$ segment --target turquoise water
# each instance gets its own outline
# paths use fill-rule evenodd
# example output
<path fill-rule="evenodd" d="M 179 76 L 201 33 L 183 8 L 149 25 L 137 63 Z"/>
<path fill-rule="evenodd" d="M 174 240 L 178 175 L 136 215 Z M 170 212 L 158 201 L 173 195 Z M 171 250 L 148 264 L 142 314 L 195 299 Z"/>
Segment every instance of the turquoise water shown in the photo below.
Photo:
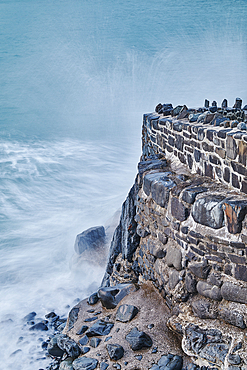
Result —
<path fill-rule="evenodd" d="M 221 101 L 226 97 L 231 106 L 239 95 L 247 105 L 246 79 L 247 75 L 247 0 L 142 1 L 84 0 L 0 1 L 0 251 L 0 352 L 6 369 L 18 368 L 26 370 L 45 367 L 44 360 L 35 361 L 41 356 L 36 339 L 27 338 L 25 346 L 18 343 L 18 337 L 23 334 L 20 318 L 34 310 L 41 316 L 53 309 L 66 315 L 75 298 L 82 298 L 98 287 L 105 267 L 75 264 L 73 246 L 76 235 L 88 227 L 104 224 L 120 206 L 133 182 L 141 149 L 141 135 L 142 113 L 152 111 L 158 102 L 201 106 L 205 99 Z M 17 348 L 23 351 L 10 356 Z M 1 322 L 9 319 L 13 320 L 11 324 Z"/>

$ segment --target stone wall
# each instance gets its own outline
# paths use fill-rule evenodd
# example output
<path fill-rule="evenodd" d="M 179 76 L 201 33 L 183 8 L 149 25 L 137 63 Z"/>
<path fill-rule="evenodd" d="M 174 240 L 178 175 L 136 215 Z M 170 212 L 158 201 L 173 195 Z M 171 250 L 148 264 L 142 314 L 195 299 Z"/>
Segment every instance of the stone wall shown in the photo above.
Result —
<path fill-rule="evenodd" d="M 247 132 L 238 128 L 237 121 L 232 121 L 234 128 L 200 123 L 205 117 L 214 116 L 214 114 L 204 115 L 211 112 L 205 112 L 201 114 L 202 118 L 199 122 L 189 122 L 187 118 L 178 119 L 178 116 L 173 117 L 171 116 L 165 117 L 159 114 L 144 114 L 143 123 L 143 149 L 144 155 L 151 151 L 164 153 L 168 155 L 172 154 L 179 159 L 182 163 L 187 165 L 191 172 L 201 174 L 226 184 L 247 194 L 247 170 L 246 166 L 247 152 Z M 224 121 L 230 124 L 230 120 Z"/>
<path fill-rule="evenodd" d="M 246 253 L 247 233 L 247 202 L 245 174 L 247 135 L 235 129 L 226 129 L 204 125 L 192 124 L 185 120 L 180 121 L 172 117 L 161 118 L 158 114 L 144 115 L 143 130 L 143 152 L 135 183 L 123 206 L 121 220 L 113 238 L 107 270 L 102 285 L 113 285 L 128 281 L 134 282 L 151 281 L 158 290 L 171 311 L 168 326 L 181 337 L 182 350 L 199 365 L 220 369 L 242 370 L 247 369 L 247 347 L 246 343 L 247 327 L 247 261 Z"/>

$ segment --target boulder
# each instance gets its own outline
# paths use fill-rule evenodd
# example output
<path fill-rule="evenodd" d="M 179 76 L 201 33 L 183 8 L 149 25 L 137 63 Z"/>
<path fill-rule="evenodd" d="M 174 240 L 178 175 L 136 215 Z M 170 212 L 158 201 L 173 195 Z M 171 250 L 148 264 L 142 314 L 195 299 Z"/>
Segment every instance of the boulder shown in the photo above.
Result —
<path fill-rule="evenodd" d="M 122 358 L 124 354 L 124 350 L 122 346 L 118 344 L 107 344 L 107 349 L 110 359 L 116 361 Z"/>
<path fill-rule="evenodd" d="M 62 357 L 65 351 L 66 350 L 61 349 L 57 344 L 57 336 L 53 336 L 48 344 L 47 349 L 48 353 L 52 356 L 57 357 Z"/>
<path fill-rule="evenodd" d="M 85 250 L 90 249 L 94 249 L 99 247 L 103 245 L 105 241 L 105 230 L 103 226 L 98 226 L 100 227 L 93 227 L 88 229 L 77 235 L 76 240 L 74 246 L 76 253 L 80 254 L 84 252 Z"/>
<path fill-rule="evenodd" d="M 29 329 L 31 331 L 37 330 L 42 331 L 47 331 L 48 329 L 47 325 L 43 322 L 40 322 L 36 324 L 31 326 Z"/>
<path fill-rule="evenodd" d="M 103 306 L 107 308 L 107 309 L 111 309 L 115 308 L 122 299 L 127 295 L 135 291 L 136 291 L 136 289 L 135 285 L 130 283 L 131 284 L 117 284 L 116 286 L 99 288 L 98 292 L 98 296 Z"/>
<path fill-rule="evenodd" d="M 214 229 L 218 229 L 224 226 L 224 220 L 223 203 L 222 201 L 226 198 L 222 195 L 209 195 L 202 198 L 196 200 L 192 207 L 192 216 L 195 221 L 196 222 Z"/>
<path fill-rule="evenodd" d="M 72 364 L 74 370 L 94 370 L 97 366 L 99 361 L 93 358 L 89 358 L 84 356 L 85 357 L 81 357 L 74 360 Z"/>
<path fill-rule="evenodd" d="M 138 312 L 138 308 L 132 305 L 124 304 L 119 307 L 116 314 L 116 320 L 119 321 L 124 322 L 128 322 L 130 321 L 136 316 Z"/>
<path fill-rule="evenodd" d="M 193 277 L 190 273 L 187 273 L 185 279 L 185 286 L 186 290 L 190 293 L 194 293 L 198 291 L 196 289 L 197 281 L 194 277 L 193 279 Z"/>
<path fill-rule="evenodd" d="M 67 336 L 67 335 L 62 334 L 57 336 L 57 344 L 60 349 L 67 353 L 68 356 L 74 358 L 78 357 L 81 353 L 80 349 L 76 342 L 72 339 Z"/>
<path fill-rule="evenodd" d="M 152 346 L 152 340 L 149 335 L 142 331 L 140 331 L 135 327 L 126 335 L 125 339 L 129 342 L 131 349 L 135 351 L 143 348 L 148 347 L 148 348 Z"/>

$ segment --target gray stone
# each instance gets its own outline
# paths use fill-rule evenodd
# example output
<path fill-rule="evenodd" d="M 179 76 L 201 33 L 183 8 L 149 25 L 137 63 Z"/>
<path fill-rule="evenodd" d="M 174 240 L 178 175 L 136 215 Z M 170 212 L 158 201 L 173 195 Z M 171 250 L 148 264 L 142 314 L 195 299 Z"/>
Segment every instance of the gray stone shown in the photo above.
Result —
<path fill-rule="evenodd" d="M 111 330 L 114 325 L 113 323 L 106 322 L 100 319 L 95 323 L 94 323 L 90 329 L 86 332 L 86 334 L 88 337 L 97 336 L 104 336 L 109 334 Z"/>
<path fill-rule="evenodd" d="M 192 188 L 186 188 L 183 192 L 182 196 L 182 200 L 190 204 L 193 204 L 197 195 L 208 190 L 206 187 L 196 187 Z"/>
<path fill-rule="evenodd" d="M 210 195 L 196 200 L 192 207 L 192 217 L 196 222 L 214 229 L 218 229 L 224 226 L 224 213 L 222 208 L 224 203 L 222 201 L 226 198 L 222 195 Z"/>
<path fill-rule="evenodd" d="M 223 363 L 224 362 L 229 350 L 229 346 L 227 344 L 223 343 L 208 343 L 200 352 L 200 356 L 205 359 L 214 363 L 218 362 L 217 361 L 217 360 Z"/>
<path fill-rule="evenodd" d="M 32 312 L 30 313 L 23 318 L 22 321 L 27 323 L 28 322 L 33 321 L 36 315 L 36 312 Z"/>
<path fill-rule="evenodd" d="M 124 304 L 119 307 L 116 314 L 116 320 L 119 321 L 124 322 L 128 322 L 130 321 L 136 316 L 138 312 L 138 308 L 132 305 Z"/>
<path fill-rule="evenodd" d="M 208 275 L 211 268 L 208 264 L 207 260 L 203 260 L 203 261 L 196 263 L 191 263 L 188 267 L 191 272 L 198 277 L 204 279 L 206 279 Z"/>
<path fill-rule="evenodd" d="M 169 201 L 170 190 L 175 186 L 175 184 L 172 180 L 167 177 L 158 180 L 154 180 L 151 185 L 151 191 L 152 199 L 160 206 L 166 209 Z"/>
<path fill-rule="evenodd" d="M 139 331 L 135 326 L 126 336 L 126 340 L 129 342 L 130 346 L 134 351 L 139 350 L 143 348 L 148 347 L 148 348 L 152 346 L 152 340 L 149 335 L 142 331 Z"/>
<path fill-rule="evenodd" d="M 84 356 L 85 357 L 81 357 L 74 360 L 72 364 L 74 369 L 75 370 L 94 370 L 97 366 L 99 361 L 93 358 L 89 358 Z"/>
<path fill-rule="evenodd" d="M 90 346 L 94 348 L 98 347 L 99 343 L 100 345 L 101 339 L 99 338 L 94 337 L 96 338 L 91 338 L 90 342 Z"/>
<path fill-rule="evenodd" d="M 84 335 L 79 341 L 79 343 L 83 346 L 87 344 L 89 340 L 87 336 L 88 335 Z"/>
<path fill-rule="evenodd" d="M 105 240 L 105 230 L 103 226 L 98 226 L 100 227 L 93 227 L 88 229 L 77 235 L 74 247 L 76 253 L 80 254 L 84 252 L 85 250 L 89 249 L 93 249 L 99 247 L 104 244 Z"/>
<path fill-rule="evenodd" d="M 221 276 L 221 274 L 215 271 L 211 271 L 207 279 L 207 282 L 212 285 L 217 285 L 215 286 L 221 287 L 222 283 Z"/>
<path fill-rule="evenodd" d="M 124 350 L 122 346 L 118 344 L 108 344 L 106 345 L 109 356 L 111 359 L 112 360 L 116 361 L 122 358 L 124 354 Z"/>
<path fill-rule="evenodd" d="M 52 337 L 49 343 L 48 342 L 47 350 L 50 355 L 56 357 L 62 357 L 65 351 L 66 350 L 62 350 L 59 346 L 58 348 L 57 341 L 57 336 L 53 336 L 55 337 Z"/>
<path fill-rule="evenodd" d="M 171 186 L 173 182 L 169 178 L 168 176 L 172 173 L 170 172 L 157 172 L 153 173 L 149 173 L 144 176 L 143 185 L 143 189 L 145 193 L 147 196 L 150 195 L 151 191 L 151 187 L 154 182 L 164 182 L 164 186 L 166 189 L 165 184 L 166 184 Z M 175 185 L 174 183 L 173 187 Z"/>
<path fill-rule="evenodd" d="M 237 157 L 238 151 L 237 145 L 236 142 L 232 136 L 228 135 L 227 134 L 226 147 L 226 151 L 227 157 L 231 159 L 235 159 Z"/>
<path fill-rule="evenodd" d="M 67 358 L 67 359 L 61 362 L 59 368 L 59 370 L 73 370 L 73 364 L 72 366 L 73 358 Z"/>
<path fill-rule="evenodd" d="M 115 308 L 122 299 L 127 295 L 131 293 L 136 291 L 136 288 L 134 284 L 129 284 L 125 283 L 127 284 L 117 284 L 116 286 L 106 287 L 100 288 L 98 291 L 98 296 L 103 306 L 107 308 L 107 309 L 111 309 Z"/>
<path fill-rule="evenodd" d="M 179 274 L 177 270 L 174 270 L 170 273 L 169 278 L 169 285 L 170 289 L 174 289 L 179 282 L 180 280 Z"/>
<path fill-rule="evenodd" d="M 30 327 L 29 330 L 32 331 L 36 330 L 41 331 L 47 331 L 48 329 L 48 328 L 46 324 L 42 322 L 40 322 Z"/>
<path fill-rule="evenodd" d="M 222 299 L 221 292 L 220 288 L 216 286 L 213 286 L 205 282 L 201 281 L 200 280 L 197 284 L 197 289 L 198 293 L 206 297 L 214 300 L 219 301 Z"/>
<path fill-rule="evenodd" d="M 189 209 L 184 206 L 183 203 L 178 200 L 178 198 L 174 197 L 171 200 L 171 212 L 172 216 L 176 218 L 176 219 L 180 221 L 184 221 L 188 218 L 189 214 Z"/>
<path fill-rule="evenodd" d="M 228 358 L 228 362 L 233 365 L 239 365 L 241 363 L 241 359 L 239 355 L 237 354 L 229 354 Z"/>
<path fill-rule="evenodd" d="M 237 285 L 234 284 L 230 282 L 224 282 L 221 288 L 221 293 L 223 298 L 229 301 L 243 303 L 247 304 L 247 288 Z"/>
<path fill-rule="evenodd" d="M 196 122 L 201 115 L 201 111 L 200 113 L 191 114 L 188 116 L 189 122 Z"/>
<path fill-rule="evenodd" d="M 167 249 L 166 260 L 167 265 L 171 267 L 173 266 L 176 270 L 180 271 L 182 268 L 182 254 L 180 249 L 174 247 L 169 246 Z"/>
<path fill-rule="evenodd" d="M 155 242 L 150 239 L 149 238 L 147 245 L 148 251 L 149 249 L 150 254 L 157 258 L 161 258 L 165 257 L 166 253 L 166 250 L 164 250 L 162 245 L 156 241 L 157 242 Z"/>
<path fill-rule="evenodd" d="M 62 334 L 57 336 L 57 344 L 59 348 L 66 352 L 68 356 L 74 358 L 78 357 L 81 353 L 80 349 L 76 342 L 72 339 L 67 336 L 67 335 Z"/>
<path fill-rule="evenodd" d="M 244 316 L 239 312 L 235 310 L 232 310 L 227 307 L 225 307 L 222 305 L 218 307 L 218 313 L 221 319 L 234 326 L 238 327 L 242 329 L 245 329 L 246 326 L 244 320 Z"/>
<path fill-rule="evenodd" d="M 190 273 L 187 273 L 185 279 L 185 286 L 186 290 L 190 293 L 194 293 L 197 292 L 196 288 L 197 280 L 194 278 L 193 277 Z"/>
<path fill-rule="evenodd" d="M 87 346 L 84 346 L 81 351 L 83 355 L 84 354 L 85 354 L 89 352 L 90 350 L 91 349 Z"/>
<path fill-rule="evenodd" d="M 201 299 L 191 303 L 193 312 L 200 318 L 203 319 L 216 319 L 217 315 L 217 311 L 213 309 L 213 308 L 210 302 L 206 301 L 206 300 Z"/>
<path fill-rule="evenodd" d="M 100 370 L 106 370 L 108 367 L 110 365 L 105 362 L 101 362 L 100 365 Z"/>

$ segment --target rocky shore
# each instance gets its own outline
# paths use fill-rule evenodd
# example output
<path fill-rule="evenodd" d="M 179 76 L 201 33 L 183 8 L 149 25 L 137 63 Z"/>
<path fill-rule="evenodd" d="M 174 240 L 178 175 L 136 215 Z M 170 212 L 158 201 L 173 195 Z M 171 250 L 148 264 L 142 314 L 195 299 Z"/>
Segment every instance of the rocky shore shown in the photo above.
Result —
<path fill-rule="evenodd" d="M 109 251 L 105 275 L 98 290 L 88 298 L 81 301 L 72 308 L 67 319 L 60 318 L 53 312 L 48 314 L 45 321 L 35 322 L 35 313 L 30 313 L 25 319 L 31 331 L 49 331 L 50 337 L 41 343 L 45 355 L 53 360 L 45 369 L 50 370 L 116 369 L 137 370 L 145 369 L 150 370 L 247 370 L 247 247 L 247 187 L 247 147 L 246 122 L 247 105 L 242 110 L 242 101 L 238 97 L 233 107 L 229 108 L 225 98 L 219 108 L 216 103 L 205 101 L 204 108 L 190 109 L 184 105 L 173 108 L 171 104 L 159 104 L 153 113 L 145 114 L 143 121 L 143 150 L 135 182 L 123 205 L 119 223 L 114 233 Z M 77 236 L 75 249 L 82 259 L 95 254 L 105 256 L 104 245 L 105 232 L 103 227 L 93 227 Z"/>

